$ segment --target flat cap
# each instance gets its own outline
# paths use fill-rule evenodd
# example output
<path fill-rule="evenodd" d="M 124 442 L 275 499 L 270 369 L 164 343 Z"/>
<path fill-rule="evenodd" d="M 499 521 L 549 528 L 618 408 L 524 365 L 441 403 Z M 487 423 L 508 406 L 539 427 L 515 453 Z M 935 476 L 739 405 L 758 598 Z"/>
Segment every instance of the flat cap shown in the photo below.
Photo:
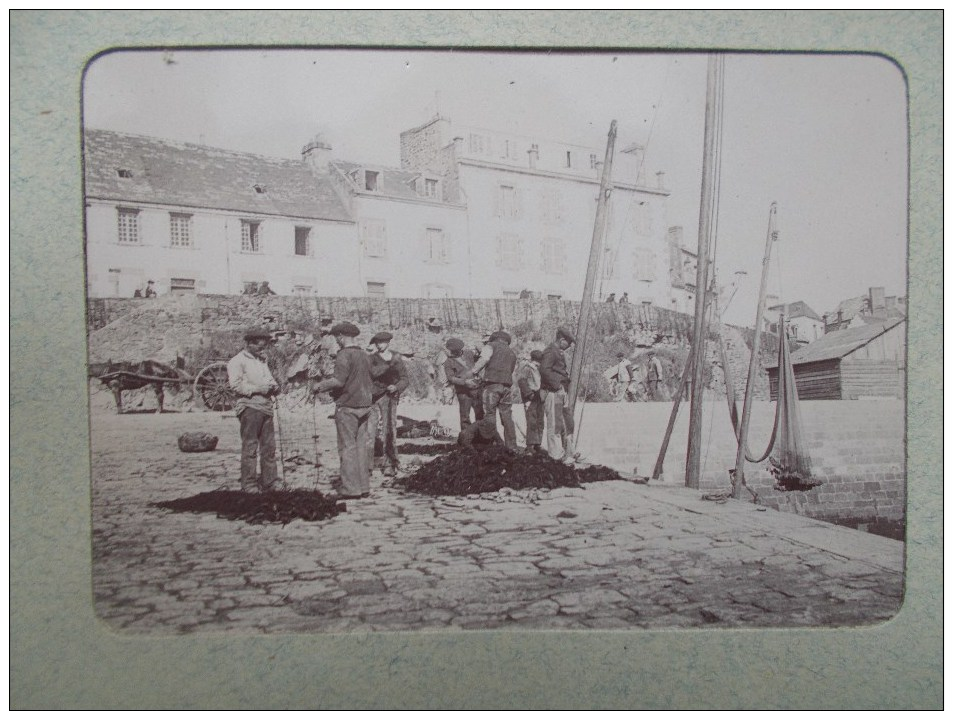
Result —
<path fill-rule="evenodd" d="M 331 335 L 335 336 L 340 335 L 344 336 L 355 337 L 359 335 L 360 331 L 358 327 L 352 323 L 345 321 L 344 322 L 340 322 L 334 325 L 330 330 Z"/>
<path fill-rule="evenodd" d="M 271 340 L 273 335 L 269 332 L 259 327 L 248 329 L 248 331 L 244 334 L 244 339 L 246 342 L 254 340 Z"/>
<path fill-rule="evenodd" d="M 572 345 L 575 341 L 574 336 L 570 332 L 568 328 L 561 326 L 557 328 L 556 334 L 557 338 L 561 338 L 566 340 Z"/>
<path fill-rule="evenodd" d="M 451 338 L 446 341 L 446 346 L 449 351 L 453 352 L 457 352 L 462 351 L 465 346 L 462 340 L 455 338 Z"/>
<path fill-rule="evenodd" d="M 490 339 L 491 341 L 496 340 L 500 340 L 504 341 L 508 346 L 512 341 L 511 336 L 506 332 L 501 330 L 491 334 Z"/>
<path fill-rule="evenodd" d="M 392 340 L 393 336 L 391 333 L 384 331 L 376 333 L 371 339 L 370 342 L 372 344 L 380 342 L 388 342 Z"/>
<path fill-rule="evenodd" d="M 543 352 L 537 349 L 531 351 L 530 356 L 531 360 L 536 361 L 541 361 L 543 356 Z"/>

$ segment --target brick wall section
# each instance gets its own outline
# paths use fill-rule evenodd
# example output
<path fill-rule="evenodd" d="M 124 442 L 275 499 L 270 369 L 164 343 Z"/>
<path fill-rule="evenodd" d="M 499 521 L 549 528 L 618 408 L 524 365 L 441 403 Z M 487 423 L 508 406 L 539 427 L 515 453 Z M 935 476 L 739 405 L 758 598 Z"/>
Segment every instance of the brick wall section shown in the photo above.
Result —
<path fill-rule="evenodd" d="M 867 401 L 801 401 L 801 417 L 815 476 L 824 483 L 807 493 L 774 491 L 774 479 L 763 464 L 747 464 L 745 469 L 747 484 L 757 492 L 763 505 L 820 519 L 849 518 L 879 518 L 893 521 L 904 520 L 905 498 L 904 402 L 896 400 L 871 400 Z M 596 403 L 587 405 L 581 413 L 580 448 L 590 460 L 631 473 L 636 466 L 639 476 L 651 476 L 671 409 L 671 403 Z M 734 467 L 736 448 L 725 401 L 706 401 L 703 415 L 701 489 L 707 491 L 731 488 L 727 471 Z M 688 431 L 688 402 L 682 403 L 664 464 L 663 483 L 683 484 Z M 767 443 L 774 418 L 774 403 L 755 402 L 750 425 L 749 450 L 759 457 Z"/>

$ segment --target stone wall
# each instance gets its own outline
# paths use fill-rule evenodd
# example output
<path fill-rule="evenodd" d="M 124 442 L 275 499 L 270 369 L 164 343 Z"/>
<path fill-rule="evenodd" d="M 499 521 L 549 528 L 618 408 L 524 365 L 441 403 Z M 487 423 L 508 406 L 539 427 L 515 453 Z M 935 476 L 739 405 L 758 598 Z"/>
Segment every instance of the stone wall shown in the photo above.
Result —
<path fill-rule="evenodd" d="M 873 400 L 865 401 L 805 401 L 800 403 L 802 422 L 814 475 L 824 483 L 807 493 L 774 491 L 774 479 L 763 464 L 745 464 L 746 480 L 764 505 L 821 519 L 884 519 L 893 521 L 904 520 L 905 494 L 904 402 L 895 400 Z M 669 403 L 589 403 L 578 413 L 580 438 L 579 447 L 591 461 L 605 464 L 631 474 L 636 468 L 639 476 L 651 477 L 673 404 Z M 725 401 L 706 401 L 703 409 L 701 490 L 730 489 L 729 470 L 734 468 L 736 448 Z M 676 484 L 684 483 L 688 428 L 688 403 L 682 403 L 664 464 L 663 482 Z M 760 456 L 768 441 L 774 418 L 774 403 L 755 402 L 752 414 L 748 447 L 754 456 Z"/>

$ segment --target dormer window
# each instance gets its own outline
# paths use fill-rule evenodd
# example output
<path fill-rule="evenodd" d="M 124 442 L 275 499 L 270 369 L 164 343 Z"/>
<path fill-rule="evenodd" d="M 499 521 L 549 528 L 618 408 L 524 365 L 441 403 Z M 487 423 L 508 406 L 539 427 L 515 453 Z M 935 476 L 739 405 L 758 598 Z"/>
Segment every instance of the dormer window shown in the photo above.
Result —
<path fill-rule="evenodd" d="M 365 189 L 369 191 L 378 191 L 378 183 L 379 173 L 375 171 L 371 171 L 367 170 L 369 171 L 365 171 Z"/>
<path fill-rule="evenodd" d="M 132 179 L 133 175 L 132 171 L 128 169 L 123 169 L 121 168 L 117 170 L 118 177 L 123 178 Z"/>
<path fill-rule="evenodd" d="M 256 193 L 260 194 L 264 194 L 267 190 L 266 186 L 262 184 L 256 183 L 253 187 Z"/>
<path fill-rule="evenodd" d="M 435 179 L 425 179 L 424 184 L 424 188 L 425 196 L 428 197 L 433 198 L 437 197 L 437 193 L 438 181 Z"/>

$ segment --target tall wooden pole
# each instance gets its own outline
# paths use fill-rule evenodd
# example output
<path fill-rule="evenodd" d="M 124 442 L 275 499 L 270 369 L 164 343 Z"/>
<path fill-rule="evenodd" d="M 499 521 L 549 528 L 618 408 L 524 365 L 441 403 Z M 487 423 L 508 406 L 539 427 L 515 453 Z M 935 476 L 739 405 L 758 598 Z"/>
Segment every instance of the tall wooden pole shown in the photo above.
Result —
<path fill-rule="evenodd" d="M 613 120 L 610 127 L 600 186 L 600 190 L 583 295 L 580 308 L 575 338 L 575 346 L 572 359 L 567 406 L 574 412 L 579 390 L 588 332 L 592 300 L 600 264 L 608 212 L 607 205 L 611 190 L 611 173 L 617 127 L 617 122 Z"/>
<path fill-rule="evenodd" d="M 733 484 L 733 498 L 740 499 L 743 486 L 743 470 L 745 459 L 747 434 L 751 413 L 751 401 L 753 397 L 754 385 L 760 347 L 761 328 L 766 299 L 769 261 L 773 242 L 777 240 L 778 234 L 775 224 L 777 204 L 772 202 L 770 210 L 768 230 L 762 268 L 762 272 L 751 355 L 749 366 L 740 426 L 738 436 L 738 448 L 736 456 L 735 473 Z"/>
<path fill-rule="evenodd" d="M 708 65 L 702 178 L 697 257 L 694 327 L 692 345 L 691 394 L 688 443 L 686 459 L 685 486 L 698 489 L 700 482 L 702 415 L 702 405 L 704 386 L 703 376 L 706 350 L 705 344 L 707 331 L 706 316 L 708 287 L 709 247 L 713 206 L 713 196 L 716 179 L 715 143 L 720 125 L 720 101 L 723 72 L 723 63 L 717 54 L 709 54 Z"/>

